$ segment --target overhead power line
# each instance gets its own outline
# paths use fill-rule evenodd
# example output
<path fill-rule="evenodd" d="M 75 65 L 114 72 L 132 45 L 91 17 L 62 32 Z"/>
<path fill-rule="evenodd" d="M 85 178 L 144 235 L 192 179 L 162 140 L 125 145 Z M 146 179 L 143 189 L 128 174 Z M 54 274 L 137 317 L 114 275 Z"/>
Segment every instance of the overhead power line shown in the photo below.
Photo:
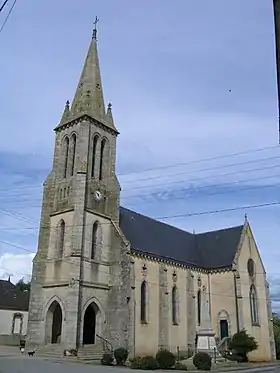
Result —
<path fill-rule="evenodd" d="M 124 184 L 133 183 L 141 181 L 146 181 L 158 179 L 169 178 L 177 176 L 183 176 L 191 175 L 194 173 L 198 173 L 202 172 L 211 171 L 221 170 L 225 168 L 230 168 L 238 166 L 250 165 L 251 164 L 269 161 L 278 160 L 280 159 L 280 155 L 276 156 L 264 158 L 259 158 L 248 161 L 228 164 L 205 168 L 199 168 L 194 170 L 164 175 L 164 174 L 156 176 L 137 179 L 122 182 L 122 186 Z M 243 169 L 235 171 L 222 174 L 210 175 L 205 176 L 201 177 L 197 177 L 186 180 L 176 180 L 169 183 L 170 184 L 174 184 L 192 181 L 204 180 L 209 179 L 215 177 L 221 177 L 250 172 L 266 170 L 269 169 L 279 167 L 280 165 L 272 164 L 273 165 L 266 166 L 250 169 Z M 42 188 L 42 183 L 37 184 L 33 184 L 17 186 L 16 188 L 11 188 L 10 186 L 6 188 L 0 188 L 1 196 L 6 196 L 11 195 L 10 191 L 11 192 L 25 189 L 34 188 Z M 146 187 L 150 187 L 161 186 L 162 182 L 159 184 L 152 184 L 145 186 L 134 186 L 130 189 L 141 189 Z M 124 191 L 129 190 L 127 187 Z M 130 176 L 130 173 L 125 174 Z M 14 192 L 12 194 L 14 197 Z M 8 191 L 8 193 L 5 192 Z"/>
<path fill-rule="evenodd" d="M 0 8 L 0 13 L 1 13 L 5 6 L 8 2 L 8 0 L 5 0 L 1 7 Z"/>
<path fill-rule="evenodd" d="M 0 35 L 6 25 L 9 18 L 10 17 L 13 10 L 16 4 L 17 0 L 14 0 L 14 1 L 4 21 L 0 29 Z M 4 3 L 3 5 L 5 5 Z"/>
<path fill-rule="evenodd" d="M 275 207 L 280 205 L 280 201 L 276 201 L 267 203 L 260 204 L 248 205 L 238 206 L 230 208 L 221 209 L 204 211 L 193 212 L 184 214 L 178 214 L 162 216 L 154 217 L 150 217 L 155 220 L 161 221 L 178 218 L 186 218 L 195 216 L 212 215 L 216 214 L 236 211 L 253 209 L 269 207 Z M 35 226 L 22 228 L 22 230 L 30 230 L 39 229 L 38 223 L 34 221 Z M 44 228 L 52 230 L 56 230 L 56 228 L 48 225 L 41 225 L 40 228 Z M 92 226 L 92 224 L 75 225 L 77 227 L 88 226 Z M 17 230 L 20 228 L 18 227 L 11 227 L 7 230 Z M 11 214 L 15 219 L 24 220 L 15 215 Z M 110 221 L 105 223 L 100 223 L 100 225 L 107 225 L 112 223 Z M 67 227 L 73 227 L 74 225 L 69 224 L 68 223 Z M 25 221 L 30 223 L 32 222 L 27 220 Z"/>
<path fill-rule="evenodd" d="M 237 156 L 251 154 L 255 153 L 279 148 L 279 145 L 275 146 L 273 146 L 261 148 L 254 149 L 252 150 L 234 153 L 213 157 L 208 158 L 204 158 L 192 161 L 180 163 L 176 163 L 171 165 L 164 165 L 152 168 L 141 169 L 136 171 L 130 172 L 129 174 L 133 174 L 138 173 L 153 171 L 157 170 L 170 168 L 189 165 L 216 160 L 234 157 Z M 127 173 L 120 173 L 119 176 L 129 175 L 127 174 Z"/>

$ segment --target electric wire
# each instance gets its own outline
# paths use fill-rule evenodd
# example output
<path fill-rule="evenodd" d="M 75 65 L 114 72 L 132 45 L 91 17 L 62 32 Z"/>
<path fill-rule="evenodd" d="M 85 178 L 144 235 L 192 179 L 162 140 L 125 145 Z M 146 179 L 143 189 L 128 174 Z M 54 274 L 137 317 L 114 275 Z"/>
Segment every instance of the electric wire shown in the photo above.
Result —
<path fill-rule="evenodd" d="M 14 1 L 4 21 L 0 29 L 0 35 L 1 33 L 4 29 L 4 28 L 6 25 L 10 16 L 11 16 L 13 10 L 16 4 L 17 0 L 14 0 Z"/>
<path fill-rule="evenodd" d="M 216 214 L 228 212 L 238 211 L 269 207 L 275 207 L 280 205 L 280 201 L 279 201 L 249 205 L 238 206 L 230 208 L 219 209 L 215 210 L 201 211 L 181 214 L 177 214 L 161 216 L 155 217 L 150 219 L 157 220 L 169 220 L 175 218 L 185 218 L 195 216 L 211 215 Z M 30 227 L 22 228 L 22 230 L 36 229 L 40 228 L 43 229 L 57 230 L 57 227 L 52 227 L 49 225 L 40 224 L 42 225 L 35 227 Z M 77 225 L 67 224 L 67 228 L 74 227 L 84 227 L 94 225 L 93 224 L 87 224 Z M 111 224 L 111 220 L 105 223 L 100 222 L 99 225 L 106 225 Z M 8 229 L 13 230 L 13 226 Z M 14 227 L 16 230 L 19 227 Z M 140 213 L 135 213 L 138 214 Z"/>
<path fill-rule="evenodd" d="M 8 2 L 10 0 L 5 0 L 3 4 L 1 5 L 0 10 L 0 14 L 2 12 L 5 6 Z"/>
<path fill-rule="evenodd" d="M 175 176 L 186 175 L 195 172 L 195 173 L 208 171 L 220 169 L 230 167 L 239 166 L 266 161 L 278 159 L 280 158 L 280 156 L 272 156 L 274 157 L 260 158 L 248 161 L 230 164 L 221 165 L 213 167 L 199 169 L 193 170 L 188 173 L 181 173 L 155 176 L 158 178 L 174 177 Z M 19 190 L 27 188 L 33 188 L 31 187 L 37 188 L 42 187 L 42 182 L 35 184 L 24 185 L 20 185 L 15 188 L 8 187 L 9 191 L 14 190 Z M 135 179 L 128 181 L 124 181 L 122 184 L 141 181 L 153 180 L 155 177 L 147 177 L 145 178 L 139 179 Z M 138 173 L 140 174 L 142 172 L 131 172 L 127 173 L 119 173 L 118 176 L 130 175 L 133 174 Z M 6 191 L 8 189 L 6 188 L 0 188 L 0 192 Z M 169 166 L 163 166 L 159 169 L 169 168 Z M 197 163 L 201 162 L 201 160 L 200 160 L 196 160 L 198 161 L 193 161 Z M 157 168 L 152 168 L 148 170 L 157 170 Z M 191 162 L 184 164 L 186 165 L 191 164 Z M 278 146 L 274 148 L 276 148 L 280 149 L 280 147 Z M 215 158 L 209 158 L 209 160 L 213 159 Z M 227 156 L 221 156 L 222 157 L 220 158 L 225 157 Z M 142 171 L 146 173 L 146 170 Z M 208 175 L 206 178 L 209 177 Z"/>
<path fill-rule="evenodd" d="M 147 186 L 133 186 L 130 188 L 123 189 L 123 193 L 129 191 L 133 191 L 141 189 L 149 188 L 164 187 L 170 186 L 175 184 L 188 183 L 195 183 L 195 182 L 208 180 L 217 177 L 217 175 L 210 175 L 208 176 L 198 177 L 185 180 L 174 181 L 172 182 L 156 184 L 152 184 Z M 256 168 L 245 170 L 241 170 L 233 172 L 225 173 L 218 175 L 219 178 L 224 178 L 230 176 L 246 173 L 246 174 L 251 173 L 257 171 L 263 171 L 272 170 L 280 168 L 280 164 L 276 164 L 265 167 Z M 268 176 L 259 177 L 254 179 L 245 179 L 237 181 L 232 181 L 224 183 L 212 184 L 207 184 L 200 186 L 195 187 L 196 189 L 221 186 L 228 185 L 231 183 L 241 183 L 245 182 L 262 180 L 268 178 L 276 177 L 280 177 L 280 175 L 270 175 Z M 0 200 L 1 203 L 1 198 L 7 203 L 7 197 L 17 197 L 29 196 L 30 198 L 30 193 L 17 193 L 11 192 L 13 193 L 1 193 Z M 125 195 L 121 197 L 122 200 L 127 199 L 138 197 L 144 195 L 142 194 L 134 195 Z M 32 199 L 33 201 L 40 200 L 41 202 L 41 198 L 37 198 L 37 199 L 33 197 Z M 181 190 L 185 190 L 189 188 L 184 188 Z"/>

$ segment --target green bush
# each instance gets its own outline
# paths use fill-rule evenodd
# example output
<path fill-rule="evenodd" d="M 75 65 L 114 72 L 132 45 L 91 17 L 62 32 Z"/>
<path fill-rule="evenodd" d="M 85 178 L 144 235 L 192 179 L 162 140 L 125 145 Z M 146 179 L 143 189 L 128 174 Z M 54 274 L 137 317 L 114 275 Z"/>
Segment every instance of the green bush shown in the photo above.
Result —
<path fill-rule="evenodd" d="M 169 351 L 165 349 L 160 349 L 156 355 L 156 359 L 158 363 L 159 368 L 164 369 L 168 369 L 172 368 L 175 364 L 176 359 L 174 354 Z"/>
<path fill-rule="evenodd" d="M 114 359 L 112 354 L 107 352 L 105 353 L 104 353 L 101 360 L 101 364 L 104 365 L 109 366 L 113 365 L 113 361 Z"/>
<path fill-rule="evenodd" d="M 175 370 L 187 371 L 187 366 L 184 364 L 180 362 L 176 362 L 175 365 Z"/>
<path fill-rule="evenodd" d="M 199 352 L 194 356 L 193 361 L 193 363 L 195 367 L 199 370 L 211 370 L 211 367 L 212 363 L 211 358 L 207 353 L 203 352 Z"/>
<path fill-rule="evenodd" d="M 234 334 L 229 344 L 229 349 L 234 353 L 232 354 L 236 357 L 236 361 L 241 362 L 247 362 L 248 360 L 247 354 L 252 351 L 256 350 L 258 347 L 258 345 L 256 341 L 252 336 L 248 335 L 245 329 L 244 329 Z"/>
<path fill-rule="evenodd" d="M 119 348 L 114 351 L 114 356 L 116 360 L 116 364 L 120 366 L 125 365 L 126 359 L 127 361 L 128 353 L 127 349 L 123 348 Z"/>
<path fill-rule="evenodd" d="M 141 369 L 141 357 L 138 356 L 138 357 L 131 358 L 129 361 L 130 363 L 130 368 L 133 369 Z"/>
<path fill-rule="evenodd" d="M 152 356 L 143 356 L 140 361 L 140 369 L 145 370 L 156 370 L 158 367 L 157 360 Z"/>

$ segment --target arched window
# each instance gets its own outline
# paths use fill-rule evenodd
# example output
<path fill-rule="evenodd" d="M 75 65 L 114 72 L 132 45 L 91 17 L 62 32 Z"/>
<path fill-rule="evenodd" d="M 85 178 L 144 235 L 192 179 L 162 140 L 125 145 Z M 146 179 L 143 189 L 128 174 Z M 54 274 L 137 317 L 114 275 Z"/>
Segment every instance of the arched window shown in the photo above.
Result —
<path fill-rule="evenodd" d="M 96 160 L 97 156 L 96 158 L 97 145 L 98 139 L 98 135 L 95 135 L 93 139 L 93 143 L 92 156 L 92 160 L 91 177 L 94 178 L 95 176 L 95 170 Z"/>
<path fill-rule="evenodd" d="M 98 224 L 96 221 L 93 225 L 92 230 L 92 234 L 91 251 L 91 259 L 95 259 L 96 257 L 97 238 L 98 230 Z"/>
<path fill-rule="evenodd" d="M 255 275 L 255 265 L 254 261 L 250 258 L 247 263 L 247 270 L 250 277 L 253 278 Z"/>
<path fill-rule="evenodd" d="M 256 289 L 254 285 L 251 285 L 250 290 L 249 298 L 250 300 L 250 304 L 251 318 L 252 324 L 258 324 L 258 303 L 257 298 Z"/>
<path fill-rule="evenodd" d="M 65 233 L 65 224 L 64 220 L 61 220 L 59 224 L 59 228 L 58 245 L 58 252 L 60 258 L 61 256 L 62 258 L 64 249 Z"/>
<path fill-rule="evenodd" d="M 71 176 L 73 176 L 75 167 L 75 163 L 76 149 L 76 144 L 77 138 L 75 134 L 73 134 L 71 138 Z"/>
<path fill-rule="evenodd" d="M 101 142 L 100 155 L 100 161 L 99 176 L 99 180 L 102 180 L 104 175 L 103 175 L 104 159 L 104 151 L 106 143 L 106 140 L 104 139 L 103 138 Z"/>
<path fill-rule="evenodd" d="M 147 323 L 147 285 L 145 281 L 143 281 L 141 285 L 141 289 L 140 310 L 140 315 L 141 323 Z"/>
<path fill-rule="evenodd" d="M 201 321 L 201 290 L 198 290 L 197 295 L 197 317 L 198 325 L 200 325 Z"/>
<path fill-rule="evenodd" d="M 179 324 L 178 323 L 178 294 L 177 287 L 175 286 L 173 286 L 172 291 L 172 323 L 175 325 Z"/>
<path fill-rule="evenodd" d="M 67 167 L 68 163 L 69 149 L 69 139 L 67 136 L 64 140 L 63 148 L 64 152 L 64 162 L 63 177 L 66 178 L 67 176 Z"/>

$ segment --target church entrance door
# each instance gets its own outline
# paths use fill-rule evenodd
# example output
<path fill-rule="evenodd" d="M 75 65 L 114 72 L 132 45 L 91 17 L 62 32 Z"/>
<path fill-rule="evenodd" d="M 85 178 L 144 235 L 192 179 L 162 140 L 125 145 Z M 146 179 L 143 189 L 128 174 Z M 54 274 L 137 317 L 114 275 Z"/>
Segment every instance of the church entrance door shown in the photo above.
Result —
<path fill-rule="evenodd" d="M 83 345 L 90 344 L 95 344 L 96 330 L 96 318 L 98 311 L 99 311 L 97 306 L 95 303 L 91 303 L 87 308 L 84 315 L 83 332 Z"/>
<path fill-rule="evenodd" d="M 220 320 L 220 334 L 221 340 L 224 338 L 229 336 L 229 334 L 228 321 L 226 320 Z"/>
<path fill-rule="evenodd" d="M 47 341 L 49 343 L 60 343 L 61 338 L 62 324 L 62 311 L 61 307 L 57 301 L 54 301 L 50 306 L 46 316 L 47 325 L 46 323 Z"/>

